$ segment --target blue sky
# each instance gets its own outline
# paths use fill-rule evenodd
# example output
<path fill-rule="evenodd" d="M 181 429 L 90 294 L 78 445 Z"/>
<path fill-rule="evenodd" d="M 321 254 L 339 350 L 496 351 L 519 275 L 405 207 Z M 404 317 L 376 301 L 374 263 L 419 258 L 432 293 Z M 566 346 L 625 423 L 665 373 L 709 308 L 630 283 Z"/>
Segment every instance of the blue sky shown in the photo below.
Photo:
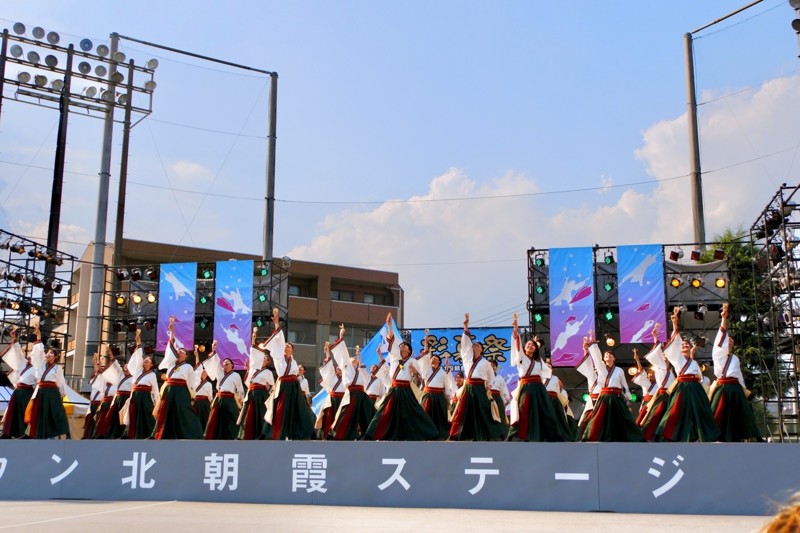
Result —
<path fill-rule="evenodd" d="M 406 327 L 456 326 L 467 310 L 479 325 L 508 325 L 514 310 L 525 316 L 527 248 L 689 242 L 692 238 L 686 130 L 683 35 L 747 3 L 742 1 L 603 2 L 321 2 L 118 2 L 91 13 L 82 2 L 10 1 L 1 14 L 7 28 L 15 21 L 60 32 L 64 43 L 87 37 L 101 43 L 111 31 L 279 73 L 275 255 L 398 271 L 406 294 Z M 267 79 L 125 42 L 121 49 L 139 62 L 159 57 L 153 115 L 133 129 L 125 237 L 261 253 L 266 152 Z M 696 36 L 695 50 L 708 237 L 729 227 L 749 226 L 781 183 L 797 183 L 795 160 L 800 137 L 798 38 L 789 25 L 794 13 L 785 0 L 769 0 Z M 0 117 L 0 225 L 11 232 L 45 237 L 57 113 L 8 100 Z M 101 122 L 71 115 L 61 236 L 62 247 L 79 254 L 94 235 Z M 117 181 L 113 181 L 107 240 L 113 239 Z M 114 179 L 118 169 L 121 129 L 114 136 Z"/>

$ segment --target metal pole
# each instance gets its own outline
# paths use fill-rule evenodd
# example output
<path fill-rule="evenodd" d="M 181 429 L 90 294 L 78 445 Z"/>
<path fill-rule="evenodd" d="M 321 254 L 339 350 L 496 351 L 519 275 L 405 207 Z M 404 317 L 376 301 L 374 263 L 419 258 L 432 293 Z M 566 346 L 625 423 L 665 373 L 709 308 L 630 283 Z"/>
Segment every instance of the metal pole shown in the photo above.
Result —
<path fill-rule="evenodd" d="M 125 211 L 129 145 L 131 125 L 131 113 L 133 94 L 134 61 L 130 59 L 128 68 L 127 97 L 124 114 L 119 183 L 118 200 L 115 231 L 113 265 L 115 268 L 121 266 L 122 260 L 122 248 Z"/>
<path fill-rule="evenodd" d="M 690 170 L 691 177 L 694 236 L 695 243 L 703 249 L 705 242 L 705 230 L 700 159 L 699 140 L 697 121 L 697 110 L 694 71 L 692 34 L 687 32 L 684 36 L 685 51 L 687 95 L 687 118 L 689 134 Z"/>
<path fill-rule="evenodd" d="M 267 173 L 265 217 L 264 226 L 264 247 L 262 257 L 263 261 L 271 261 L 273 257 L 274 219 L 275 175 L 276 126 L 277 100 L 277 87 L 278 77 L 277 73 L 270 73 L 269 116 Z"/>
<path fill-rule="evenodd" d="M 58 243 L 64 171 L 69 108 L 69 95 L 74 48 L 71 44 L 68 48 L 64 81 L 59 104 L 60 112 L 54 165 L 53 180 L 47 241 L 48 251 L 55 253 L 58 248 Z"/>
<path fill-rule="evenodd" d="M 5 76 L 7 52 L 7 46 L 9 34 L 7 29 L 4 29 L 2 33 L 2 44 L 0 48 L 0 112 L 2 109 L 3 94 L 4 88 Z"/>
<path fill-rule="evenodd" d="M 108 103 L 104 126 L 99 186 L 95 236 L 94 241 L 89 305 L 87 321 L 86 348 L 84 354 L 83 378 L 88 379 L 93 374 L 92 354 L 99 351 L 102 319 L 102 309 L 105 281 L 105 238 L 106 232 L 112 144 L 115 105 L 113 101 Z M 113 57 L 118 50 L 119 36 L 113 32 L 110 36 L 110 56 Z M 116 71 L 116 65 L 112 60 L 108 74 L 108 90 L 114 92 L 115 86 L 112 80 L 112 76 Z"/>

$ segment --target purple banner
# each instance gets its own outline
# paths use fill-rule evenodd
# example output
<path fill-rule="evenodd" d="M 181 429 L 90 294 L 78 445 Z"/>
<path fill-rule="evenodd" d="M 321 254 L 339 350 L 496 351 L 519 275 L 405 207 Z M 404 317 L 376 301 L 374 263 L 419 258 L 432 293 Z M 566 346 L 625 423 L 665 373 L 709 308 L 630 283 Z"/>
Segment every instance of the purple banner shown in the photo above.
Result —
<path fill-rule="evenodd" d="M 621 343 L 652 343 L 652 329 L 656 323 L 660 324 L 659 333 L 659 341 L 663 342 L 667 340 L 663 254 L 662 245 L 634 245 L 617 247 L 619 310 L 621 337 Z"/>
<path fill-rule="evenodd" d="M 579 362 L 583 355 L 583 337 L 595 328 L 595 308 L 593 250 L 588 248 L 577 248 L 550 249 L 549 254 L 550 263 L 549 268 L 550 320 L 551 360 L 553 366 L 573 366 Z"/>
<path fill-rule="evenodd" d="M 248 358 L 251 342 L 253 291 L 253 279 L 254 263 L 251 259 L 242 261 L 219 261 L 216 265 L 216 280 L 214 310 L 214 337 L 217 341 L 217 352 L 222 360 L 229 358 L 233 361 L 235 369 L 244 369 L 244 361 Z"/>
<path fill-rule="evenodd" d="M 168 340 L 168 325 L 170 316 L 175 316 L 175 336 L 179 346 L 184 346 L 191 352 L 194 342 L 195 297 L 197 273 L 197 263 L 169 263 L 160 265 L 160 274 L 158 308 L 158 322 L 156 351 L 165 351 Z"/>

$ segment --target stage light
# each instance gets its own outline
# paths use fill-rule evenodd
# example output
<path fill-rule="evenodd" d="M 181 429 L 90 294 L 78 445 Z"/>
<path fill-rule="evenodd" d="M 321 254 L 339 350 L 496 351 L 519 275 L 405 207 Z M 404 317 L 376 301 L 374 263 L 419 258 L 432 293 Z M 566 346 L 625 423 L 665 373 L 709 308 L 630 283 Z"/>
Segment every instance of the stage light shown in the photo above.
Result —
<path fill-rule="evenodd" d="M 725 288 L 727 284 L 727 280 L 725 278 L 719 277 L 715 279 L 715 287 L 720 289 Z"/>
<path fill-rule="evenodd" d="M 148 81 L 144 83 L 144 89 L 148 92 L 152 92 L 156 89 L 157 85 L 155 81 L 151 80 Z"/>
<path fill-rule="evenodd" d="M 58 266 L 62 266 L 63 264 L 63 258 L 54 254 L 55 253 L 49 252 L 46 257 L 46 262 L 57 265 Z"/>
<path fill-rule="evenodd" d="M 259 275 L 263 277 L 263 276 L 267 276 L 269 273 L 269 268 L 266 266 L 261 266 L 259 270 Z"/>
<path fill-rule="evenodd" d="M 157 69 L 159 65 L 159 61 L 157 59 L 153 58 L 146 62 L 145 67 L 149 70 L 153 70 Z"/>
<path fill-rule="evenodd" d="M 259 292 L 257 296 L 258 301 L 261 303 L 263 303 L 267 301 L 267 297 L 266 293 L 262 292 Z"/>
<path fill-rule="evenodd" d="M 634 376 L 638 373 L 638 369 L 635 367 L 629 367 L 628 369 L 628 373 L 630 376 Z"/>
<path fill-rule="evenodd" d="M 544 317 L 543 316 L 541 313 L 535 313 L 533 316 L 534 320 L 536 323 L 540 323 L 542 322 Z"/>
<path fill-rule="evenodd" d="M 11 239 L 10 238 L 5 241 L 6 242 L 0 243 L 0 249 L 6 250 L 10 249 L 11 241 Z"/>
<path fill-rule="evenodd" d="M 45 56 L 44 62 L 47 67 L 54 68 L 58 65 L 58 60 L 54 55 L 50 54 L 49 54 Z"/>
<path fill-rule="evenodd" d="M 696 320 L 700 320 L 700 321 L 704 320 L 705 314 L 707 311 L 707 306 L 703 304 L 699 304 L 697 311 L 694 314 Z"/>
<path fill-rule="evenodd" d="M 691 260 L 696 262 L 700 260 L 701 254 L 700 250 L 693 250 L 690 255 Z"/>
<path fill-rule="evenodd" d="M 590 394 L 587 392 L 585 392 L 582 396 L 582 401 L 587 404 L 590 398 Z"/>
<path fill-rule="evenodd" d="M 210 297 L 209 296 L 205 294 L 201 294 L 198 300 L 201 305 L 204 305 L 210 302 Z"/>
<path fill-rule="evenodd" d="M 25 250 L 25 246 L 22 242 L 18 242 L 18 243 L 14 245 L 11 247 L 11 251 L 15 252 L 19 254 L 23 254 Z"/>
<path fill-rule="evenodd" d="M 264 325 L 264 320 L 262 317 L 258 317 L 255 321 L 256 326 L 260 328 L 261 327 Z"/>
<path fill-rule="evenodd" d="M 604 283 L 603 287 L 606 292 L 611 292 L 614 288 L 614 284 L 611 282 L 608 282 Z"/>
<path fill-rule="evenodd" d="M 115 96 L 113 91 L 105 90 L 101 90 L 101 92 L 100 99 L 105 102 L 110 103 L 114 101 L 114 96 Z"/>
<path fill-rule="evenodd" d="M 536 289 L 536 293 L 540 295 L 544 294 L 545 290 L 545 287 L 542 285 L 537 285 L 535 291 Z"/>
<path fill-rule="evenodd" d="M 604 335 L 606 345 L 609 347 L 613 347 L 616 345 L 616 341 L 613 337 L 608 334 Z"/>
<path fill-rule="evenodd" d="M 541 267 L 545 266 L 545 262 L 544 255 L 542 254 L 536 254 L 534 262 L 537 267 Z"/>
<path fill-rule="evenodd" d="M 725 254 L 724 250 L 719 249 L 715 249 L 713 253 L 714 260 L 720 261 L 725 259 Z"/>
<path fill-rule="evenodd" d="M 36 316 L 39 314 L 39 309 L 38 307 L 34 305 L 35 306 L 31 306 L 30 310 L 30 314 Z"/>
<path fill-rule="evenodd" d="M 681 283 L 682 283 L 680 278 L 678 277 L 672 277 L 670 280 L 670 286 L 674 288 L 676 288 L 680 287 Z"/>
<path fill-rule="evenodd" d="M 20 310 L 21 305 L 20 304 L 18 301 L 12 301 L 10 304 L 11 309 L 16 311 Z"/>
<path fill-rule="evenodd" d="M 125 281 L 130 279 L 130 273 L 125 269 L 119 268 L 116 272 L 117 279 L 120 281 Z"/>
<path fill-rule="evenodd" d="M 85 94 L 86 97 L 91 98 L 95 98 L 97 94 L 97 88 L 95 87 L 85 87 L 81 92 Z"/>
<path fill-rule="evenodd" d="M 138 323 L 134 320 L 132 320 L 128 322 L 127 327 L 128 332 L 135 332 L 137 329 Z"/>
<path fill-rule="evenodd" d="M 26 28 L 24 24 L 20 22 L 16 22 L 13 26 L 13 31 L 18 35 L 24 35 L 26 31 Z"/>
<path fill-rule="evenodd" d="M 124 326 L 122 321 L 115 321 L 112 326 L 112 331 L 116 333 L 122 332 Z"/>
<path fill-rule="evenodd" d="M 26 55 L 28 62 L 38 65 L 39 61 L 40 61 L 40 57 L 38 53 L 34 51 L 31 51 Z"/>
<path fill-rule="evenodd" d="M 109 53 L 110 51 L 108 46 L 104 44 L 101 44 L 97 46 L 96 51 L 98 55 L 102 57 L 106 57 Z"/>
<path fill-rule="evenodd" d="M 158 277 L 158 273 L 156 269 L 152 267 L 148 267 L 145 271 L 145 275 L 152 281 L 156 281 Z"/>
<path fill-rule="evenodd" d="M 79 47 L 80 47 L 82 51 L 87 52 L 91 51 L 93 47 L 93 42 L 89 39 L 87 38 L 83 38 L 79 43 Z"/>
<path fill-rule="evenodd" d="M 147 302 L 151 304 L 155 303 L 157 300 L 157 294 L 153 292 L 148 292 L 146 298 Z"/>
<path fill-rule="evenodd" d="M 58 33 L 57 33 L 53 31 L 47 33 L 46 38 L 48 43 L 52 45 L 56 45 L 60 42 L 60 37 Z"/>
<path fill-rule="evenodd" d="M 638 401 L 638 396 L 636 393 L 632 392 L 630 394 L 630 399 L 631 403 L 634 403 Z"/>
<path fill-rule="evenodd" d="M 142 273 L 140 268 L 134 268 L 130 270 L 131 279 L 134 281 L 138 281 L 142 279 Z"/>
<path fill-rule="evenodd" d="M 693 278 L 690 283 L 692 287 L 696 289 L 700 288 L 703 284 L 703 279 L 701 278 Z"/>
<path fill-rule="evenodd" d="M 7 273 L 6 275 L 7 279 L 11 280 L 18 284 L 22 283 L 24 276 L 21 271 L 17 271 L 13 273 Z"/>
<path fill-rule="evenodd" d="M 134 304 L 139 305 L 143 302 L 143 298 L 140 293 L 136 292 L 135 292 L 131 295 L 131 299 Z"/>
<path fill-rule="evenodd" d="M 25 71 L 21 71 L 17 73 L 17 78 L 20 83 L 26 84 L 30 82 L 31 78 L 31 74 Z"/>
<path fill-rule="evenodd" d="M 210 322 L 209 321 L 207 318 L 204 317 L 200 320 L 199 325 L 200 329 L 206 329 L 208 326 Z"/>
<path fill-rule="evenodd" d="M 604 318 L 608 321 L 609 321 L 613 320 L 614 316 L 614 314 L 611 310 L 607 310 L 604 315 Z"/>
<path fill-rule="evenodd" d="M 701 335 L 695 337 L 691 340 L 691 344 L 692 344 L 700 348 L 705 347 L 707 340 L 705 336 Z"/>
<path fill-rule="evenodd" d="M 683 256 L 684 255 L 682 250 L 683 249 L 679 248 L 675 250 L 672 250 L 669 254 L 669 259 L 674 262 L 676 262 L 680 260 Z"/>
<path fill-rule="evenodd" d="M 117 84 L 121 84 L 124 80 L 124 76 L 121 72 L 117 71 L 112 74 L 111 79 L 112 83 Z"/>
<path fill-rule="evenodd" d="M 124 306 L 126 303 L 127 299 L 125 295 L 121 293 L 118 293 L 115 300 L 117 305 L 120 306 Z"/>
<path fill-rule="evenodd" d="M 207 280 L 212 279 L 214 275 L 213 270 L 209 267 L 204 267 L 201 274 L 202 278 Z"/>
<path fill-rule="evenodd" d="M 116 63 L 121 63 L 125 62 L 126 58 L 125 53 L 121 52 L 118 51 L 114 53 L 112 57 L 113 61 L 118 62 Z"/>
<path fill-rule="evenodd" d="M 152 330 L 155 326 L 154 320 L 152 319 L 148 319 L 144 320 L 143 325 L 146 330 Z"/>
<path fill-rule="evenodd" d="M 615 263 L 615 259 L 612 253 L 607 251 L 604 257 L 604 261 L 606 265 L 611 265 Z"/>
<path fill-rule="evenodd" d="M 63 285 L 59 282 L 53 282 L 52 287 L 53 292 L 59 294 L 61 293 L 63 289 Z"/>

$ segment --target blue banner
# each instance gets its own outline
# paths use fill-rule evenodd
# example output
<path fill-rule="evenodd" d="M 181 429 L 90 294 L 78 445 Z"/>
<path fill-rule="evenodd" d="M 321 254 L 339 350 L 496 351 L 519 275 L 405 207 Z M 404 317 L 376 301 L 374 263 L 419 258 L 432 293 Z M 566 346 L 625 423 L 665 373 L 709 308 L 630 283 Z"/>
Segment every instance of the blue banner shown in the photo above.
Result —
<path fill-rule="evenodd" d="M 248 358 L 251 342 L 253 291 L 253 275 L 254 263 L 251 259 L 241 261 L 220 261 L 216 263 L 216 278 L 214 304 L 214 337 L 217 341 L 217 352 L 222 360 L 229 358 L 233 361 L 235 369 L 244 369 L 244 361 Z"/>
<path fill-rule="evenodd" d="M 662 245 L 634 245 L 617 247 L 620 332 L 621 343 L 652 343 L 652 329 L 656 323 L 660 324 L 658 341 L 665 342 L 667 338 L 663 257 Z"/>
<path fill-rule="evenodd" d="M 156 350 L 163 352 L 166 348 L 168 340 L 168 325 L 170 316 L 175 316 L 175 336 L 179 344 L 185 347 L 191 352 L 194 342 L 195 295 L 196 289 L 197 263 L 168 263 L 160 265 L 160 274 L 158 308 L 158 324 Z"/>
<path fill-rule="evenodd" d="M 549 254 L 550 264 L 549 268 L 550 320 L 551 361 L 553 366 L 575 366 L 583 356 L 583 337 L 595 328 L 595 304 L 593 250 L 588 248 L 572 248 L 550 249 Z"/>

